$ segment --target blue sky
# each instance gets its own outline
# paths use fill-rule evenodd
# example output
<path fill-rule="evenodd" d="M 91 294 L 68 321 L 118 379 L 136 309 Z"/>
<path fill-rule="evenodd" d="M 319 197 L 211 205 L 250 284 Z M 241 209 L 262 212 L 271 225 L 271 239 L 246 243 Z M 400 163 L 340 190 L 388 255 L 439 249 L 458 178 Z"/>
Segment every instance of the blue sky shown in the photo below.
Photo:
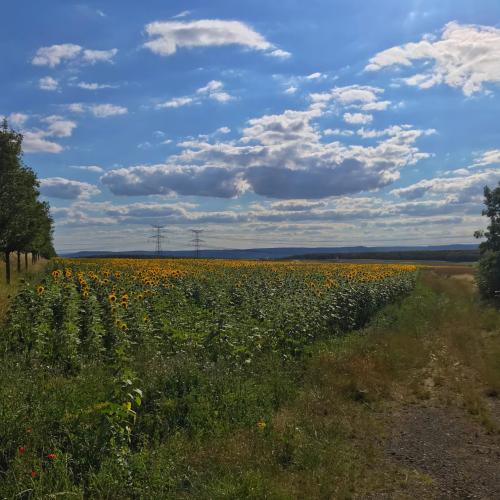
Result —
<path fill-rule="evenodd" d="M 3 17 L 9 20 L 1 34 L 0 113 L 25 135 L 25 162 L 39 174 L 43 196 L 49 200 L 56 223 L 55 239 L 57 251 L 149 249 L 150 224 L 166 225 L 168 249 L 188 248 L 191 228 L 201 228 L 208 248 L 239 248 L 265 246 L 320 246 L 470 243 L 473 231 L 485 224 L 480 218 L 482 186 L 500 181 L 500 5 L 497 0 L 422 0 L 340 1 L 336 0 L 228 1 L 17 2 L 4 6 Z"/>

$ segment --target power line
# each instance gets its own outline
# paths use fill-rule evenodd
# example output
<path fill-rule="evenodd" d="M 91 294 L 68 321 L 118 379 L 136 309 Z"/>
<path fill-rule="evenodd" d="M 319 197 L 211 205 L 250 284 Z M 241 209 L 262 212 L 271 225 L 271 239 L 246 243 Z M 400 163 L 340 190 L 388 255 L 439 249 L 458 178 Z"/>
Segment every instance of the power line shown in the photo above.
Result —
<path fill-rule="evenodd" d="M 155 246 L 155 253 L 157 257 L 157 258 L 161 257 L 162 249 L 162 242 L 165 238 L 162 231 L 163 230 L 165 226 L 157 225 L 152 225 L 153 231 L 154 229 L 153 235 L 149 237 L 149 238 L 154 240 Z"/>
<path fill-rule="evenodd" d="M 205 242 L 200 237 L 201 233 L 203 233 L 203 230 L 199 229 L 192 229 L 190 230 L 193 234 L 193 238 L 191 241 L 195 249 L 195 258 L 199 258 L 200 252 L 200 244 Z"/>

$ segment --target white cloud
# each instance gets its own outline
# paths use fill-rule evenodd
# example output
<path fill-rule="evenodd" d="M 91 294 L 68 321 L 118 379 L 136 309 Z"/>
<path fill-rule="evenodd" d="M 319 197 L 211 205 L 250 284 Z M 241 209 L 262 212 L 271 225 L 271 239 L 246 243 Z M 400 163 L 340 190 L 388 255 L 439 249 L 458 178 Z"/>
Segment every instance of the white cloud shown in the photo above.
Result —
<path fill-rule="evenodd" d="M 423 37 L 421 41 L 393 47 L 378 53 L 370 59 L 365 69 L 369 71 L 377 71 L 390 66 L 413 67 L 416 60 L 432 63 L 423 67 L 421 72 L 403 79 L 406 84 L 425 89 L 444 83 L 452 87 L 462 89 L 463 93 L 468 96 L 483 90 L 484 83 L 500 83 L 500 29 L 494 27 L 474 25 L 463 25 L 456 22 L 450 22 L 443 28 L 440 38 L 436 39 L 428 35 Z"/>
<path fill-rule="evenodd" d="M 338 128 L 334 129 L 328 128 L 323 131 L 323 135 L 326 136 L 353 136 L 354 134 L 355 133 L 351 130 L 343 130 Z"/>
<path fill-rule="evenodd" d="M 69 168 L 87 171 L 94 173 L 102 173 L 105 171 L 102 167 L 94 165 L 87 166 L 83 166 L 71 165 Z"/>
<path fill-rule="evenodd" d="M 165 164 L 135 166 L 108 171 L 100 180 L 115 194 L 124 195 L 176 194 L 235 198 L 248 190 L 266 197 L 282 199 L 316 199 L 378 189 L 390 184 L 399 178 L 399 170 L 430 156 L 416 148 L 415 143 L 427 131 L 415 129 L 401 129 L 373 146 L 347 145 L 337 142 L 325 143 L 319 127 L 313 122 L 323 114 L 323 110 L 314 108 L 303 111 L 288 110 L 281 114 L 264 116 L 249 120 L 239 139 L 210 143 L 207 136 L 178 143 L 181 152 L 170 157 Z"/>
<path fill-rule="evenodd" d="M 284 92 L 287 94 L 291 95 L 296 93 L 298 89 L 298 87 L 294 86 L 289 86 Z"/>
<path fill-rule="evenodd" d="M 145 30 L 150 40 L 144 43 L 144 47 L 159 55 L 168 56 L 174 54 L 180 48 L 188 48 L 231 45 L 236 44 L 253 50 L 266 51 L 275 57 L 285 57 L 290 56 L 287 52 L 277 49 L 260 34 L 243 22 L 213 19 L 209 20 L 181 21 L 158 21 L 147 24 Z"/>
<path fill-rule="evenodd" d="M 59 153 L 63 150 L 62 146 L 56 143 L 45 139 L 46 135 L 44 131 L 23 131 L 23 148 L 24 152 L 29 153 Z"/>
<path fill-rule="evenodd" d="M 292 54 L 290 52 L 280 49 L 275 49 L 268 53 L 267 54 L 267 55 L 278 58 L 282 59 L 286 59 L 290 58 Z"/>
<path fill-rule="evenodd" d="M 212 80 L 202 87 L 196 90 L 195 94 L 191 96 L 186 96 L 176 97 L 162 103 L 156 105 L 156 109 L 169 108 L 178 108 L 187 105 L 200 103 L 202 99 L 207 98 L 222 103 L 229 102 L 235 98 L 228 93 L 222 90 L 225 88 L 223 82 L 216 80 Z"/>
<path fill-rule="evenodd" d="M 100 84 L 92 82 L 79 82 L 78 81 L 77 86 L 78 87 L 85 90 L 97 90 L 111 88 L 116 88 L 116 86 L 115 85 L 105 84 Z"/>
<path fill-rule="evenodd" d="M 157 109 L 168 108 L 176 108 L 191 104 L 195 101 L 194 100 L 193 98 L 188 96 L 185 96 L 181 97 L 176 97 L 164 102 L 157 105 L 156 106 Z"/>
<path fill-rule="evenodd" d="M 490 150 L 485 152 L 478 157 L 472 167 L 476 167 L 483 166 L 487 165 L 500 164 L 500 149 Z M 500 173 L 499 176 L 500 178 Z"/>
<path fill-rule="evenodd" d="M 46 47 L 42 47 L 37 50 L 36 54 L 32 60 L 32 64 L 36 65 L 54 67 L 61 63 L 64 60 L 70 60 L 76 58 L 82 50 L 81 46 L 73 44 L 59 44 Z"/>
<path fill-rule="evenodd" d="M 184 10 L 173 16 L 172 15 L 172 19 L 173 19 L 183 18 L 188 16 L 192 13 L 191 12 L 190 10 Z"/>
<path fill-rule="evenodd" d="M 391 102 L 387 100 L 381 101 L 379 97 L 384 93 L 384 89 L 378 87 L 358 85 L 349 85 L 351 86 L 335 87 L 326 92 L 312 93 L 308 96 L 317 107 L 322 107 L 332 101 L 340 107 L 362 111 L 381 111 L 385 110 L 390 106 Z"/>
<path fill-rule="evenodd" d="M 90 110 L 93 115 L 98 118 L 104 118 L 112 116 L 122 115 L 128 113 L 128 109 L 126 107 L 109 104 L 97 104 L 90 106 Z"/>
<path fill-rule="evenodd" d="M 9 123 L 14 126 L 18 127 L 22 127 L 29 118 L 30 117 L 26 114 L 22 113 L 11 113 L 7 118 Z"/>
<path fill-rule="evenodd" d="M 476 201 L 480 201 L 482 197 L 483 186 L 490 184 L 496 184 L 500 176 L 498 169 L 486 169 L 480 172 L 472 172 L 466 169 L 462 169 L 452 172 L 448 177 L 438 177 L 430 179 L 425 179 L 406 187 L 393 190 L 391 193 L 408 200 L 413 200 L 431 195 L 441 198 L 446 195 L 449 197 L 448 201 L 453 201 L 462 203 Z"/>
<path fill-rule="evenodd" d="M 52 115 L 38 120 L 46 126 L 45 130 L 34 128 L 27 129 L 24 126 L 29 117 L 22 113 L 14 113 L 8 116 L 11 123 L 15 122 L 21 129 L 23 136 L 23 150 L 27 153 L 60 153 L 64 148 L 59 144 L 48 139 L 55 137 L 61 138 L 66 137 L 70 137 L 77 124 L 73 121 L 64 118 L 58 115 Z"/>
<path fill-rule="evenodd" d="M 106 118 L 112 116 L 123 115 L 128 113 L 128 109 L 126 107 L 107 103 L 99 104 L 93 104 L 74 103 L 67 105 L 67 109 L 72 112 L 77 113 L 83 113 L 88 112 L 92 114 L 98 118 Z"/>
<path fill-rule="evenodd" d="M 229 134 L 231 131 L 230 127 L 224 126 L 219 128 L 216 131 L 216 133 L 225 134 Z"/>
<path fill-rule="evenodd" d="M 74 44 L 58 44 L 39 48 L 32 60 L 32 64 L 42 66 L 54 67 L 65 61 L 77 60 L 81 56 L 80 62 L 91 64 L 102 61 L 111 62 L 113 57 L 117 54 L 117 49 L 103 50 L 94 50 L 84 49 L 82 46 Z"/>
<path fill-rule="evenodd" d="M 45 132 L 47 136 L 56 137 L 70 137 L 77 124 L 73 121 L 65 119 L 63 117 L 56 115 L 52 115 L 41 120 L 49 125 L 47 131 Z"/>
<path fill-rule="evenodd" d="M 308 80 L 312 80 L 321 78 L 323 76 L 322 73 L 318 72 L 316 72 L 304 77 Z"/>
<path fill-rule="evenodd" d="M 209 82 L 208 83 L 208 84 L 203 87 L 199 88 L 196 92 L 200 94 L 209 94 L 213 92 L 218 91 L 222 89 L 224 85 L 221 81 L 213 80 Z"/>
<path fill-rule="evenodd" d="M 46 77 L 40 78 L 39 83 L 39 87 L 41 90 L 50 91 L 55 91 L 59 89 L 59 81 L 49 76 Z"/>
<path fill-rule="evenodd" d="M 374 117 L 370 114 L 356 113 L 344 113 L 343 118 L 346 123 L 353 124 L 367 124 L 372 122 Z"/>
<path fill-rule="evenodd" d="M 118 49 L 114 48 L 109 50 L 93 50 L 85 49 L 83 52 L 83 60 L 91 64 L 95 64 L 97 62 L 111 62 L 118 51 Z"/>
<path fill-rule="evenodd" d="M 84 113 L 85 111 L 85 106 L 81 103 L 70 103 L 72 104 L 67 105 L 67 109 L 72 112 L 77 113 Z"/>
<path fill-rule="evenodd" d="M 84 182 L 76 181 L 58 177 L 48 178 L 40 179 L 40 191 L 42 195 L 53 198 L 70 199 L 86 199 L 100 193 L 100 190 L 94 185 Z"/>

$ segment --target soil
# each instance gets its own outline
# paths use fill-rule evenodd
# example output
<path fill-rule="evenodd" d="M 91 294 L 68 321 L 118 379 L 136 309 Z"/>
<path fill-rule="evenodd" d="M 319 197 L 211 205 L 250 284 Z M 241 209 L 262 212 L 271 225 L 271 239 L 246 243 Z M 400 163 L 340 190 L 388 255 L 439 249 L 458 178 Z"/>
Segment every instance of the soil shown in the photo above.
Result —
<path fill-rule="evenodd" d="M 388 441 L 386 450 L 388 458 L 396 465 L 429 480 L 419 488 L 419 498 L 452 499 L 500 499 L 500 441 L 498 435 L 490 434 L 462 410 L 455 408 L 421 405 L 412 405 L 401 408 L 392 418 L 391 436 Z M 410 493 L 409 498 L 415 498 Z"/>

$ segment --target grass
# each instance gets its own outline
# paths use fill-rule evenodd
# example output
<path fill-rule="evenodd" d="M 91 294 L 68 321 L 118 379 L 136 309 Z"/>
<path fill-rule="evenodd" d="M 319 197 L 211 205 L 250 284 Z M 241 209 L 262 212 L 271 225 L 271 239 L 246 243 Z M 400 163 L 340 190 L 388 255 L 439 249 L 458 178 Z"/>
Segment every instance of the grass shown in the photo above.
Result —
<path fill-rule="evenodd" d="M 167 362 L 146 352 L 137 356 L 134 368 L 145 397 L 134 427 L 131 453 L 119 457 L 106 452 L 101 439 L 110 429 L 108 419 L 96 410 L 96 404 L 107 400 L 114 389 L 113 373 L 104 367 L 92 367 L 69 378 L 50 373 L 38 366 L 27 372 L 14 356 L 3 360 L 0 367 L 0 498 L 190 498 L 268 498 L 272 499 L 365 497 L 370 493 L 395 493 L 416 483 L 428 483 L 428 476 L 404 472 L 384 459 L 383 441 L 388 429 L 385 416 L 394 405 L 421 402 L 436 397 L 445 404 L 461 406 L 491 432 L 498 432 L 486 401 L 500 391 L 500 313 L 478 302 L 471 281 L 449 277 L 445 272 L 423 271 L 414 293 L 380 312 L 366 329 L 312 345 L 304 357 L 288 364 L 275 357 L 263 357 L 247 368 L 237 369 L 220 362 L 202 365 L 181 353 Z M 47 459 L 48 453 L 56 453 L 57 459 Z M 20 456 L 20 445 L 28 450 Z"/>
<path fill-rule="evenodd" d="M 2 323 L 6 316 L 11 297 L 15 296 L 20 287 L 26 281 L 34 280 L 45 267 L 46 263 L 44 259 L 39 260 L 35 265 L 31 265 L 31 257 L 29 258 L 28 271 L 25 270 L 24 265 L 24 255 L 21 256 L 21 262 L 22 266 L 21 273 L 17 273 L 17 255 L 12 254 L 10 259 L 11 263 L 11 281 L 10 285 L 6 285 L 5 274 L 5 261 L 0 261 L 0 323 Z"/>

